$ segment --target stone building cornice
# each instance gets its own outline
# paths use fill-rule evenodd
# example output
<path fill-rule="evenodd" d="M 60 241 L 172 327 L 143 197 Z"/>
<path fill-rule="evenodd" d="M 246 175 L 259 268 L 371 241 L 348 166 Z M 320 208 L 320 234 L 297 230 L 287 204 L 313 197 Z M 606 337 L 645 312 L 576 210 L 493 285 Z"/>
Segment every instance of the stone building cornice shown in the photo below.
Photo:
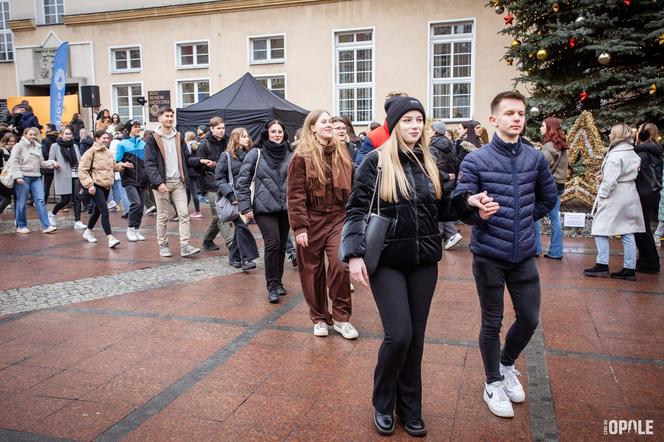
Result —
<path fill-rule="evenodd" d="M 35 21 L 32 19 L 17 19 L 8 21 L 8 25 L 13 32 L 22 31 L 30 31 L 36 29 Z"/>
<path fill-rule="evenodd" d="M 158 19 L 196 15 L 243 11 L 282 7 L 304 6 L 345 1 L 351 0 L 218 0 L 198 3 L 143 8 L 128 10 L 89 13 L 69 15 L 64 15 L 64 24 L 68 26 L 80 26 L 137 20 L 143 20 Z"/>

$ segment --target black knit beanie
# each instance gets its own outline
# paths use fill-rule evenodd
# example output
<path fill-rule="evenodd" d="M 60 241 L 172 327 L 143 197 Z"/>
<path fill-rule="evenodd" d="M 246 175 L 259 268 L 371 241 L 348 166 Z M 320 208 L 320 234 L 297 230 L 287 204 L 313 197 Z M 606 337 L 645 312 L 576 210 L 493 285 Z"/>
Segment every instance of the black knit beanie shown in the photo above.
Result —
<path fill-rule="evenodd" d="M 420 111 L 424 119 L 425 117 L 426 119 L 425 110 L 420 101 L 412 97 L 393 97 L 385 104 L 387 115 L 386 119 L 388 131 L 391 133 L 401 117 L 408 112 L 414 110 Z"/>

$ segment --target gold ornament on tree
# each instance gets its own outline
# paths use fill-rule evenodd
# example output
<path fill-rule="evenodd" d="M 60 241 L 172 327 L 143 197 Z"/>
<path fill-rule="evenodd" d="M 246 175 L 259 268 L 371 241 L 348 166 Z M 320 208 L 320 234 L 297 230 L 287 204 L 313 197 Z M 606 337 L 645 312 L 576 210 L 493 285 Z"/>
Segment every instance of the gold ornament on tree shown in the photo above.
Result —
<path fill-rule="evenodd" d="M 521 44 L 520 40 L 516 39 L 513 39 L 512 43 L 511 41 L 511 47 L 514 49 L 518 48 Z"/>
<path fill-rule="evenodd" d="M 546 49 L 542 48 L 543 49 L 539 49 L 536 55 L 538 60 L 543 61 L 547 59 L 549 54 L 548 55 L 548 51 Z"/>
<path fill-rule="evenodd" d="M 650 95 L 654 95 L 656 93 L 657 89 L 656 83 L 655 85 L 654 83 L 650 85 L 648 89 Z"/>
<path fill-rule="evenodd" d="M 552 11 L 555 13 L 558 13 L 560 9 L 560 7 L 558 3 L 556 2 L 557 3 L 553 3 L 552 7 Z"/>
<path fill-rule="evenodd" d="M 604 52 L 600 54 L 598 58 L 598 62 L 603 65 L 606 65 L 610 63 L 611 61 L 611 56 L 609 53 L 605 52 Z"/>

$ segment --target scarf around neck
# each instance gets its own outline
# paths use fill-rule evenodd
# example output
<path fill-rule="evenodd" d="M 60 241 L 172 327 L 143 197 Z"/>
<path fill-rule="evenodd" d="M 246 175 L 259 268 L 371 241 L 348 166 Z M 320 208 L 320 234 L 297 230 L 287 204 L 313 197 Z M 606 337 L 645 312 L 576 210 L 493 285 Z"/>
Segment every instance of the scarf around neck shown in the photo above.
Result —
<path fill-rule="evenodd" d="M 59 136 L 56 141 L 56 142 L 60 148 L 60 152 L 67 162 L 72 168 L 78 168 L 78 158 L 75 149 L 74 140 L 66 141 Z"/>
<path fill-rule="evenodd" d="M 280 164 L 284 159 L 289 149 L 288 146 L 288 141 L 284 141 L 281 143 L 274 143 L 268 140 L 262 143 L 262 148 L 269 166 L 274 169 L 279 168 Z"/>
<path fill-rule="evenodd" d="M 343 154 L 336 148 L 336 144 L 331 141 L 326 145 L 321 144 L 316 138 L 314 142 L 323 149 L 324 155 L 324 169 L 330 170 L 332 178 L 332 185 L 334 193 L 339 201 L 345 202 L 350 194 L 352 183 L 352 164 L 346 164 L 341 157 Z M 314 199 L 325 199 L 326 192 L 326 188 L 329 183 L 322 185 L 319 179 L 318 173 L 312 162 L 310 155 L 306 154 L 302 156 L 305 162 L 305 168 L 307 180 L 309 184 L 309 188 L 313 190 L 313 195 Z"/>

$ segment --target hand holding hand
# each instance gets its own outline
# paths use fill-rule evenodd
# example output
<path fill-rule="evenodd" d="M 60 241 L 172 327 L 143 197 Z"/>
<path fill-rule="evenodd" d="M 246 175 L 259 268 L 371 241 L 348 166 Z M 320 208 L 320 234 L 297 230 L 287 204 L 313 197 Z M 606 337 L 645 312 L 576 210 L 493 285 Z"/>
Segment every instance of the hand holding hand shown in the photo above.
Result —
<path fill-rule="evenodd" d="M 486 220 L 497 212 L 500 207 L 498 203 L 493 201 L 493 198 L 488 196 L 486 191 L 470 196 L 467 202 L 469 206 L 476 207 L 479 209 L 479 215 L 481 219 Z"/>

